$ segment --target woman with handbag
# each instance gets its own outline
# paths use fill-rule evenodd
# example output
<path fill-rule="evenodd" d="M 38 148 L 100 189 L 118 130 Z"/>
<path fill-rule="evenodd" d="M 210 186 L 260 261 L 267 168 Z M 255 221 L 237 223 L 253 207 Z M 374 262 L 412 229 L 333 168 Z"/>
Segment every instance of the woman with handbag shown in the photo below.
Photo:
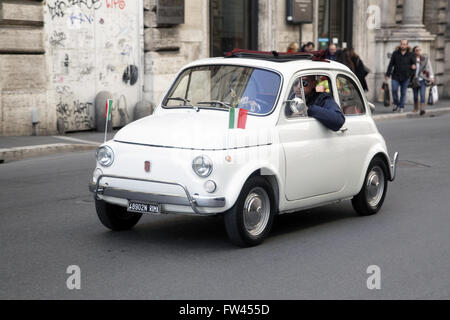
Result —
<path fill-rule="evenodd" d="M 430 85 L 434 83 L 434 77 L 432 68 L 430 60 L 427 56 L 422 55 L 422 51 L 420 47 L 416 46 L 413 50 L 414 54 L 415 54 L 416 66 L 415 74 L 413 78 L 411 86 L 412 86 L 414 95 L 414 112 L 419 112 L 419 93 L 420 95 L 420 114 L 421 116 L 426 113 L 425 108 L 425 94 L 426 86 Z"/>

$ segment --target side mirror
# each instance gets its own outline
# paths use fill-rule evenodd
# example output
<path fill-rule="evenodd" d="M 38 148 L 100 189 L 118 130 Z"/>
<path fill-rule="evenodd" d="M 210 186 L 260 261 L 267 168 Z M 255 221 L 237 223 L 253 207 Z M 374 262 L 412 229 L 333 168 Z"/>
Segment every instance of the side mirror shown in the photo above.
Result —
<path fill-rule="evenodd" d="M 373 103 L 368 102 L 368 104 L 372 113 L 375 112 L 376 107 L 375 106 Z"/>
<path fill-rule="evenodd" d="M 304 113 L 305 109 L 306 109 L 306 105 L 303 99 L 297 97 L 292 100 L 290 100 L 284 101 L 285 105 L 286 103 L 290 103 L 290 108 L 293 114 L 295 115 Z"/>

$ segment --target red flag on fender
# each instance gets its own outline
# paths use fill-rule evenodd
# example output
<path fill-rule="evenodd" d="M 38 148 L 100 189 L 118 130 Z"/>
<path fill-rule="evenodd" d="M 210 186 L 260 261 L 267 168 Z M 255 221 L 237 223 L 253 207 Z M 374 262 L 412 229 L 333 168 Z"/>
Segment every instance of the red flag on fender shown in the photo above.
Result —
<path fill-rule="evenodd" d="M 244 109 L 239 109 L 238 127 L 238 128 L 243 129 L 245 129 L 246 125 L 247 117 L 248 114 L 248 110 Z"/>

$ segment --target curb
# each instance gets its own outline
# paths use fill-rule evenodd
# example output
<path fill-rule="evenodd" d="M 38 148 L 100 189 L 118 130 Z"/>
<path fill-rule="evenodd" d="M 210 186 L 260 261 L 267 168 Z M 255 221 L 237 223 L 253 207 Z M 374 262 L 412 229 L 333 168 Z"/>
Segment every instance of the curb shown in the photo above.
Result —
<path fill-rule="evenodd" d="M 28 158 L 54 154 L 66 152 L 83 151 L 92 150 L 96 149 L 100 144 L 96 145 L 92 144 L 70 144 L 59 143 L 55 144 L 51 144 L 32 146 L 19 147 L 4 149 L 0 149 L 0 163 L 10 162 L 11 161 L 22 160 Z"/>
<path fill-rule="evenodd" d="M 421 116 L 417 113 L 412 112 L 396 113 L 377 115 L 373 115 L 373 119 L 376 121 L 387 120 L 395 119 L 412 118 L 424 118 L 437 116 L 450 113 L 450 107 L 445 107 L 447 108 L 432 109 L 426 110 L 426 114 L 423 116 Z"/>

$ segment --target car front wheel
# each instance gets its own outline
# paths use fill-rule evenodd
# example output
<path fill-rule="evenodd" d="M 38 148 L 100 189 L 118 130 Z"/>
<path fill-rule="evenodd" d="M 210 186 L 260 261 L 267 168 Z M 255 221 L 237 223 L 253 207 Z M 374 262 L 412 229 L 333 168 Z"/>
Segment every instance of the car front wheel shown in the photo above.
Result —
<path fill-rule="evenodd" d="M 352 205 L 357 213 L 364 216 L 376 214 L 380 209 L 384 201 L 386 195 L 388 178 L 387 179 L 388 169 L 384 161 L 379 158 L 374 158 L 370 164 L 366 174 L 363 186 L 360 192 L 352 200 Z"/>
<path fill-rule="evenodd" d="M 134 213 L 128 212 L 126 208 L 120 206 L 109 204 L 102 200 L 95 199 L 95 205 L 97 214 L 100 220 L 104 226 L 114 231 L 119 231 L 128 230 L 134 227 L 138 222 L 143 214 L 138 213 Z"/>
<path fill-rule="evenodd" d="M 273 222 L 274 212 L 274 198 L 271 186 L 267 180 L 260 176 L 256 176 L 251 178 L 245 183 L 239 196 L 234 206 L 225 213 L 224 218 L 225 226 L 228 236 L 232 243 L 242 247 L 248 247 L 260 244 L 269 233 Z"/>

